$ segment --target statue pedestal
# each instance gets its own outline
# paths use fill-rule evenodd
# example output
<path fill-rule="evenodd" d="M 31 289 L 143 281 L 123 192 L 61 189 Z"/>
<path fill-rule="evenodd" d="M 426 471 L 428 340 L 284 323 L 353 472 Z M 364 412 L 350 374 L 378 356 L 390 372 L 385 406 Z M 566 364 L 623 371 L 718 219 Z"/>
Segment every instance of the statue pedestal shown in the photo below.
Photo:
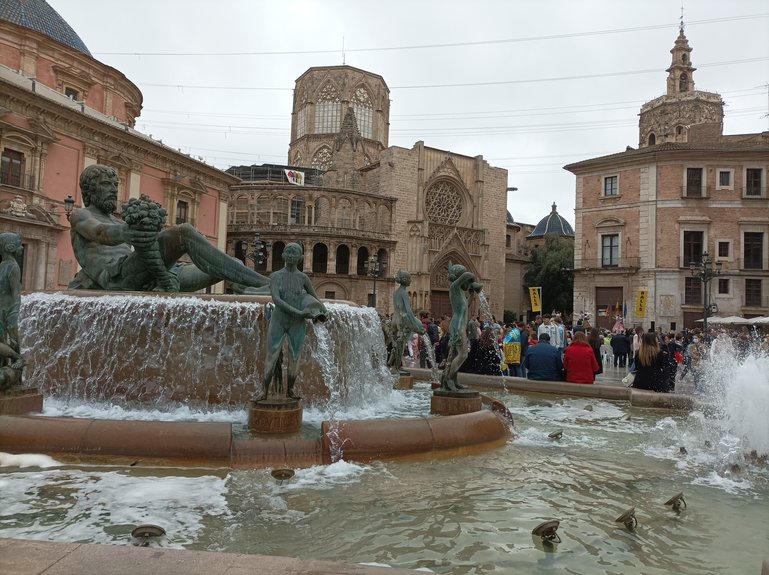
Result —
<path fill-rule="evenodd" d="M 302 409 L 299 399 L 283 398 L 274 399 L 269 398 L 252 402 L 249 410 L 248 425 L 250 430 L 257 433 L 272 434 L 294 433 L 301 429 L 302 419 Z"/>
<path fill-rule="evenodd" d="M 431 400 L 431 408 L 430 413 L 436 415 L 456 415 L 475 412 L 482 410 L 482 401 L 479 392 L 462 390 L 456 391 L 447 391 L 436 389 L 433 393 Z"/>
<path fill-rule="evenodd" d="M 397 379 L 394 384 L 394 389 L 401 390 L 409 390 L 413 389 L 414 378 L 411 374 L 405 373 L 396 373 Z"/>
<path fill-rule="evenodd" d="M 37 389 L 26 389 L 15 392 L 12 392 L 5 395 L 0 395 L 0 415 L 22 415 L 30 413 L 38 413 L 42 412 L 43 404 L 43 395 L 39 393 Z"/>

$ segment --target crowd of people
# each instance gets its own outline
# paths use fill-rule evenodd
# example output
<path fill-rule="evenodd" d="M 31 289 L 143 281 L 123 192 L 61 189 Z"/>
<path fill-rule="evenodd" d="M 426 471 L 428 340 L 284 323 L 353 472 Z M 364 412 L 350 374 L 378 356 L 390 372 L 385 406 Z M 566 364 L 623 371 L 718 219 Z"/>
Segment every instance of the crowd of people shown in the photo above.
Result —
<path fill-rule="evenodd" d="M 531 323 L 513 322 L 502 325 L 493 317 L 485 320 L 477 317 L 468 321 L 469 355 L 459 371 L 484 375 L 502 375 L 545 381 L 563 381 L 582 384 L 592 384 L 605 368 L 613 367 L 627 374 L 621 381 L 634 388 L 666 393 L 674 392 L 677 382 L 688 376 L 696 393 L 704 389 L 704 361 L 722 348 L 727 349 L 741 358 L 747 355 L 754 339 L 747 327 L 730 332 L 723 327 L 711 328 L 706 335 L 699 329 L 666 332 L 659 328 L 652 332 L 645 331 L 643 327 L 625 328 L 622 319 L 617 317 L 612 330 L 591 327 L 588 318 L 582 317 L 572 326 L 566 326 L 560 313 L 538 315 Z M 404 353 L 404 359 L 421 368 L 442 367 L 447 353 L 450 318 L 446 316 L 434 319 L 426 312 L 421 312 L 420 317 L 426 335 L 413 334 Z M 431 362 L 431 355 L 435 361 L 435 367 Z M 768 338 L 762 343 L 767 346 Z"/>

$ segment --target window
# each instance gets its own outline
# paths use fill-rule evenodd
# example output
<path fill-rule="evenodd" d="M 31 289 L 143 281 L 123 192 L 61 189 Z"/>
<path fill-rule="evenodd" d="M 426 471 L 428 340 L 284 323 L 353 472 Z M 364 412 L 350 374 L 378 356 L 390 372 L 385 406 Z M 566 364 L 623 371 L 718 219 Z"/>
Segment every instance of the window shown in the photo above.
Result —
<path fill-rule="evenodd" d="M 757 279 L 745 278 L 745 305 L 753 307 L 762 307 L 762 279 Z"/>
<path fill-rule="evenodd" d="M 743 269 L 763 269 L 763 232 L 744 232 L 744 248 Z"/>
<path fill-rule="evenodd" d="M 619 234 L 602 235 L 602 267 L 615 267 L 619 265 Z"/>
<path fill-rule="evenodd" d="M 73 100 L 78 100 L 79 98 L 79 93 L 76 89 L 69 87 L 65 87 L 64 92 L 65 96 Z"/>
<path fill-rule="evenodd" d="M 731 189 L 733 184 L 732 183 L 732 178 L 733 170 L 718 170 L 718 189 Z"/>
<path fill-rule="evenodd" d="M 272 223 L 277 224 L 284 225 L 288 223 L 289 213 L 289 202 L 288 198 L 282 197 L 276 197 L 273 201 L 273 206 Z"/>
<path fill-rule="evenodd" d="M 704 233 L 701 231 L 683 231 L 683 254 L 682 267 L 688 267 L 691 262 L 699 263 L 701 259 L 704 249 Z"/>
<path fill-rule="evenodd" d="M 373 106 L 368 91 L 361 87 L 356 89 L 352 99 L 352 104 L 360 135 L 365 138 L 373 138 L 373 131 L 372 126 L 373 122 Z"/>
<path fill-rule="evenodd" d="M 313 273 L 327 273 L 328 255 L 328 250 L 326 245 L 322 243 L 317 243 L 313 248 L 313 256 L 312 269 Z"/>
<path fill-rule="evenodd" d="M 335 133 L 339 131 L 341 123 L 341 105 L 340 100 L 335 88 L 332 84 L 327 84 L 323 89 L 317 102 L 315 114 L 315 133 Z"/>
<path fill-rule="evenodd" d="M 730 258 L 730 248 L 731 246 L 729 241 L 719 241 L 717 244 L 718 247 L 717 252 L 717 257 L 720 259 L 726 259 Z"/>
<path fill-rule="evenodd" d="M 188 202 L 181 200 L 177 201 L 175 223 L 178 224 L 187 223 L 188 219 L 188 213 L 189 207 Z"/>
<path fill-rule="evenodd" d="M 510 248 L 511 246 L 511 235 L 507 234 L 506 237 L 506 248 Z"/>
<path fill-rule="evenodd" d="M 304 198 L 293 198 L 291 202 L 290 224 L 304 224 L 303 214 L 304 208 Z"/>
<path fill-rule="evenodd" d="M 324 294 L 324 299 L 328 299 L 332 300 L 336 299 L 335 296 L 335 291 L 325 291 Z"/>
<path fill-rule="evenodd" d="M 679 78 L 679 91 L 681 92 L 685 92 L 688 90 L 689 82 L 687 74 L 682 74 Z"/>
<path fill-rule="evenodd" d="M 16 187 L 21 187 L 22 175 L 24 168 L 24 154 L 20 152 L 6 148 L 3 151 L 0 161 L 0 183 Z"/>
<path fill-rule="evenodd" d="M 685 277 L 684 301 L 684 305 L 700 305 L 702 302 L 702 285 L 700 279 L 697 277 Z"/>
<path fill-rule="evenodd" d="M 307 109 L 305 105 L 297 112 L 296 135 L 296 139 L 300 138 L 305 135 L 306 131 L 306 127 Z M 295 165 L 301 165 L 300 163 Z"/>
<path fill-rule="evenodd" d="M 686 177 L 685 196 L 690 197 L 703 197 L 703 168 L 687 168 Z"/>
<path fill-rule="evenodd" d="M 653 133 L 651 133 L 648 138 L 648 145 L 651 146 L 656 145 L 656 135 Z"/>
<path fill-rule="evenodd" d="M 618 195 L 618 176 L 614 175 L 612 176 L 608 176 L 604 178 L 604 196 L 614 196 Z"/>
<path fill-rule="evenodd" d="M 341 275 L 345 275 L 349 274 L 350 251 L 347 245 L 341 245 L 337 248 L 336 255 L 336 266 L 335 273 Z"/>
<path fill-rule="evenodd" d="M 727 278 L 718 278 L 718 295 L 728 295 L 730 292 L 730 280 Z"/>
<path fill-rule="evenodd" d="M 762 197 L 762 169 L 758 168 L 746 168 L 745 196 L 754 197 Z"/>

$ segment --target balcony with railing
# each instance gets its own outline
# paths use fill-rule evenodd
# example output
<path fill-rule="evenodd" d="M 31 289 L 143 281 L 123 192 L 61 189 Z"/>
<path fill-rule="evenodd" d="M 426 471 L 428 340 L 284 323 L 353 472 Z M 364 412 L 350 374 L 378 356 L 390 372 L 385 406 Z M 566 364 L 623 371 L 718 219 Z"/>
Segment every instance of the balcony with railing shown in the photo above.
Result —
<path fill-rule="evenodd" d="M 610 259 L 583 259 L 575 261 L 575 271 L 591 271 L 595 270 L 602 271 L 619 271 L 636 270 L 640 268 L 640 257 L 621 257 Z"/>
<path fill-rule="evenodd" d="M 680 194 L 682 198 L 691 199 L 706 199 L 711 197 L 713 189 L 713 186 L 693 185 L 680 186 Z"/>

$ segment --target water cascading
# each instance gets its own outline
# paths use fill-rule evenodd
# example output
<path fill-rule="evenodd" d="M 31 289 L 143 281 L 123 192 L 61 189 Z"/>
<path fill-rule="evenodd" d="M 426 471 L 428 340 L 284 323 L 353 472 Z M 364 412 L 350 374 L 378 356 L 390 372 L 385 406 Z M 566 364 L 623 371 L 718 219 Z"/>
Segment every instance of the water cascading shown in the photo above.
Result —
<path fill-rule="evenodd" d="M 22 353 L 29 360 L 25 372 L 25 385 L 37 387 L 47 395 L 85 400 L 136 401 L 147 403 L 190 402 L 244 404 L 261 388 L 264 351 L 263 336 L 266 327 L 262 303 L 253 298 L 247 300 L 137 295 L 76 295 L 61 293 L 33 293 L 23 295 L 21 314 Z M 333 343 L 334 357 L 328 358 L 336 367 L 335 381 L 324 379 L 318 360 L 324 357 L 315 330 L 321 326 L 310 327 L 301 360 L 299 389 L 308 403 L 328 399 L 333 389 L 344 402 L 375 401 L 379 394 L 389 393 L 392 383 L 386 368 L 386 351 L 378 318 L 374 310 L 329 302 L 329 318 L 324 327 Z"/>

